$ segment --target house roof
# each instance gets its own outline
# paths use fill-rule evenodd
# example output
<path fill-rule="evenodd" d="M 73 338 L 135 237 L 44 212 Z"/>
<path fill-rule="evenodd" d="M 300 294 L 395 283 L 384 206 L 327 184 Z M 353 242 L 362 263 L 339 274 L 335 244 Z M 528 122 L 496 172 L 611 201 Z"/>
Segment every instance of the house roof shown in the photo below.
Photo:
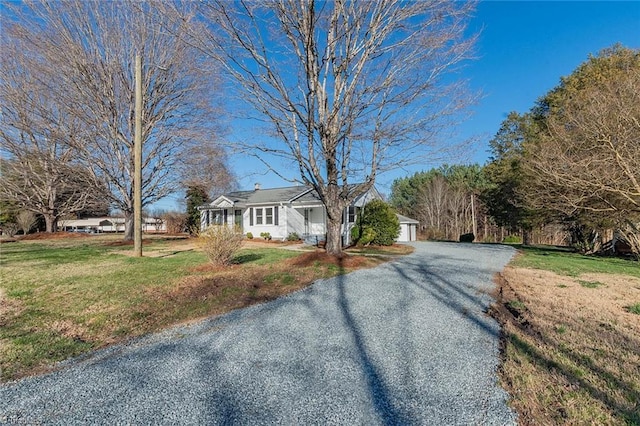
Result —
<path fill-rule="evenodd" d="M 112 226 L 115 221 L 113 218 L 88 218 L 86 219 L 62 220 L 58 221 L 60 226 L 71 227 L 102 226 Z"/>
<path fill-rule="evenodd" d="M 197 207 L 200 209 L 215 208 L 227 208 L 233 205 L 240 207 L 241 206 L 280 203 L 285 203 L 316 204 L 321 202 L 320 198 L 317 193 L 312 187 L 306 186 L 293 186 L 267 189 L 258 189 L 247 191 L 236 191 L 221 195 L 209 204 Z M 370 201 L 371 197 L 366 193 L 358 197 L 353 204 L 360 205 Z M 370 189 L 380 198 L 379 194 L 375 188 Z"/>
<path fill-rule="evenodd" d="M 419 221 L 416 220 L 399 214 L 396 214 L 401 224 L 419 224 Z"/>
<path fill-rule="evenodd" d="M 201 206 L 201 208 L 220 206 L 225 200 L 235 205 L 261 204 L 300 201 L 318 201 L 319 199 L 311 187 L 303 186 L 293 186 L 288 187 L 265 189 L 259 189 L 248 191 L 236 191 L 221 195 L 208 205 Z"/>

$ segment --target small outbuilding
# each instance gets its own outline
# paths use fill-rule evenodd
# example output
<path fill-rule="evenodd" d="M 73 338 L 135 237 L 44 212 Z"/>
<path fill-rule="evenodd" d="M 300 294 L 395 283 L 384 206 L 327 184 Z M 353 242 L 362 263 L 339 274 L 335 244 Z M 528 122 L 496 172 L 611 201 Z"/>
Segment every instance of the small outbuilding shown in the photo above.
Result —
<path fill-rule="evenodd" d="M 408 242 L 417 241 L 417 233 L 419 221 L 407 217 L 399 214 L 397 214 L 400 224 L 400 233 L 396 241 L 401 242 Z"/>

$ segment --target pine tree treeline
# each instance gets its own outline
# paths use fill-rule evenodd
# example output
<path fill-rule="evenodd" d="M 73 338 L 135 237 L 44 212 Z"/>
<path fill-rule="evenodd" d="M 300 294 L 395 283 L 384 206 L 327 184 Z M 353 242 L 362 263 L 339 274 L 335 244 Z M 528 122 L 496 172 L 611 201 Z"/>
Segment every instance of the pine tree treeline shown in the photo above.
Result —
<path fill-rule="evenodd" d="M 477 242 L 521 242 L 545 244 L 564 244 L 568 233 L 560 226 L 542 221 L 534 222 L 527 211 L 518 210 L 519 203 L 513 194 L 504 194 L 506 185 L 501 175 L 495 172 L 495 165 L 490 162 L 487 166 L 474 165 L 448 165 L 417 173 L 409 177 L 397 179 L 393 182 L 390 203 L 400 213 L 420 221 L 420 237 L 424 239 L 458 241 L 463 234 L 473 234 Z"/>
<path fill-rule="evenodd" d="M 414 218 L 420 222 L 421 237 L 429 239 L 458 240 L 462 234 L 473 233 L 477 240 L 486 241 L 497 241 L 505 234 L 494 226 L 487 215 L 486 208 L 480 197 L 489 185 L 482 167 L 478 165 L 460 165 L 450 166 L 446 165 L 439 168 L 417 173 L 410 177 L 398 179 L 393 182 L 390 203 L 402 214 Z"/>
<path fill-rule="evenodd" d="M 523 114 L 512 112 L 505 119 L 490 144 L 492 154 L 486 166 L 446 166 L 394 181 L 392 188 L 391 203 L 402 213 L 418 219 L 424 238 L 456 240 L 460 234 L 473 232 L 479 241 L 503 241 L 506 234 L 520 234 L 524 244 L 566 244 L 585 254 L 595 253 L 610 245 L 620 252 L 640 256 L 640 51 L 616 45 L 590 57 L 571 74 L 560 79 L 560 83 L 537 101 L 529 111 Z"/>

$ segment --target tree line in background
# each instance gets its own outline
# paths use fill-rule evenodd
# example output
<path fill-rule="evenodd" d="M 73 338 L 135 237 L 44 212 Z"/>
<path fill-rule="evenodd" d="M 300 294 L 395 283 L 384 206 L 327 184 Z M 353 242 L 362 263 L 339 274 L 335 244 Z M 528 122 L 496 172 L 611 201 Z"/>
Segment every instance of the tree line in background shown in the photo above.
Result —
<path fill-rule="evenodd" d="M 510 113 L 490 143 L 492 154 L 489 163 L 482 167 L 476 165 L 443 167 L 398 180 L 393 183 L 390 201 L 401 212 L 420 220 L 424 237 L 458 240 L 460 234 L 472 232 L 482 241 L 503 241 L 506 235 L 520 234 L 525 244 L 534 243 L 569 244 L 584 253 L 597 253 L 608 240 L 618 239 L 636 256 L 640 256 L 640 52 L 617 45 L 590 57 L 570 75 L 561 79 L 560 84 L 538 100 L 528 113 Z"/>

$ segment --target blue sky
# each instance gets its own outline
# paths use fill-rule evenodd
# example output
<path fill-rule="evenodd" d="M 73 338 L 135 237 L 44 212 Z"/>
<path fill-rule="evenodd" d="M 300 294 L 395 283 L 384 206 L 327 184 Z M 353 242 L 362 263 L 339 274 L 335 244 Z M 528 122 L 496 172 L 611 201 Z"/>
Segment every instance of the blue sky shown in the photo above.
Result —
<path fill-rule="evenodd" d="M 494 136 L 509 111 L 527 112 L 537 99 L 559 83 L 560 77 L 569 74 L 591 55 L 618 42 L 627 47 L 640 48 L 640 1 L 615 2 L 611 1 L 484 1 L 479 3 L 475 16 L 470 24 L 470 31 L 481 31 L 476 50 L 477 59 L 468 64 L 461 77 L 469 80 L 471 90 L 483 92 L 483 98 L 473 109 L 473 115 L 457 129 L 461 139 L 475 137 L 477 141 L 469 152 L 456 153 L 458 162 L 484 164 L 489 156 L 488 141 Z M 257 163 L 235 158 L 232 164 L 241 189 L 251 189 L 256 181 L 264 187 L 285 186 L 291 184 L 262 169 Z M 428 169 L 439 164 L 427 164 L 384 175 L 376 183 L 381 192 L 388 194 L 393 180 L 413 172 Z M 159 203 L 160 208 L 170 208 L 181 196 Z M 295 173 L 296 167 L 291 167 L 291 173 Z"/>

